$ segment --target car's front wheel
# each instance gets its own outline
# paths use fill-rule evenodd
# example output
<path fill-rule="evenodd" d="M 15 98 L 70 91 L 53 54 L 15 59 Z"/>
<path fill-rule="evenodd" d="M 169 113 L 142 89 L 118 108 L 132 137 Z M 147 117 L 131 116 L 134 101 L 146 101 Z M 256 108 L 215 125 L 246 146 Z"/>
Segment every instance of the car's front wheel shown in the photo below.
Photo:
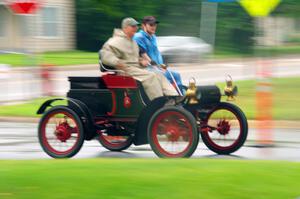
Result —
<path fill-rule="evenodd" d="M 242 147 L 247 138 L 248 130 L 248 126 L 246 117 L 240 108 L 239 108 L 233 104 L 222 102 L 210 112 L 205 120 L 201 122 L 201 136 L 203 141 L 208 148 L 218 154 L 230 154 L 236 151 Z"/>

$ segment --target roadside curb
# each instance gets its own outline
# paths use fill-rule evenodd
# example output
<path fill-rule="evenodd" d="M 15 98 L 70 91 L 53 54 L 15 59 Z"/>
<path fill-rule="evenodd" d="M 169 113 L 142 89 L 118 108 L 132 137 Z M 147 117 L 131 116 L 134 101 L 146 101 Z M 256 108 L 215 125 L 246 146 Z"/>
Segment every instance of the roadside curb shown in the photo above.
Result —
<path fill-rule="evenodd" d="M 270 122 L 272 123 L 271 126 L 272 128 L 283 129 L 300 129 L 300 121 L 278 120 L 274 120 Z M 261 126 L 260 123 L 264 123 L 266 121 L 249 120 L 248 119 L 248 124 L 250 128 L 256 128 L 257 126 Z"/>
<path fill-rule="evenodd" d="M 39 117 L 35 118 L 31 117 L 0 117 L 0 122 L 6 122 L 21 123 L 38 123 L 40 119 Z"/>

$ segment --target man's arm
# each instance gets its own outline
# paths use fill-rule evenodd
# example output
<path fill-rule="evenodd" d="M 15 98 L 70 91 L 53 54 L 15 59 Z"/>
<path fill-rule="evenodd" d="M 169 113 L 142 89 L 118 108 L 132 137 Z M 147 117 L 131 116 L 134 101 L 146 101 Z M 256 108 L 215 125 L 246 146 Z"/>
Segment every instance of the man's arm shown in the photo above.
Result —
<path fill-rule="evenodd" d="M 155 52 L 157 56 L 157 58 L 156 60 L 152 60 L 148 54 L 148 50 L 149 50 L 147 46 L 146 38 L 142 35 L 138 33 L 136 33 L 136 34 L 133 38 L 139 46 L 140 54 L 143 57 L 145 57 L 144 53 L 145 54 L 146 54 L 149 59 L 148 59 L 151 63 L 151 61 L 155 61 L 156 62 L 151 64 L 154 65 L 158 65 L 156 64 L 163 65 L 163 59 L 160 52 L 159 52 L 158 48 L 156 47 Z M 155 38 L 155 43 L 157 43 L 155 34 L 154 36 L 153 34 L 154 40 Z M 157 46 L 157 44 L 155 44 L 156 46 Z"/>
<path fill-rule="evenodd" d="M 150 65 L 151 61 L 150 57 L 147 55 L 146 50 L 146 45 L 143 39 L 139 34 L 140 33 L 136 33 L 134 37 L 133 38 L 133 39 L 137 44 L 139 48 L 139 53 L 140 57 L 139 61 L 141 66 L 148 67 L 146 66 Z"/>
<path fill-rule="evenodd" d="M 154 61 L 152 61 L 150 57 L 149 57 L 147 53 L 143 53 L 142 55 L 141 53 L 141 58 L 146 60 L 152 65 L 157 65 L 161 67 L 162 69 L 166 69 L 167 67 L 167 65 L 163 64 L 158 64 Z"/>
<path fill-rule="evenodd" d="M 148 55 L 146 51 L 146 45 L 142 37 L 136 35 L 136 36 L 133 37 L 134 41 L 138 44 L 139 49 L 139 53 L 141 57 L 140 60 L 140 62 L 147 62 L 148 66 L 151 62 L 151 58 Z M 141 64 L 142 66 L 146 66 L 145 64 Z"/>
<path fill-rule="evenodd" d="M 138 33 L 136 33 L 134 37 L 133 38 L 133 39 L 138 45 L 140 52 L 141 57 L 142 55 L 143 54 L 147 52 L 147 47 L 143 37 Z"/>
<path fill-rule="evenodd" d="M 147 60 L 147 61 L 151 62 L 151 59 L 146 52 L 142 53 L 141 56 L 142 58 Z"/>
<path fill-rule="evenodd" d="M 114 67 L 118 69 L 122 69 L 126 66 L 125 65 L 118 57 L 120 53 L 119 53 L 117 49 L 116 49 L 112 46 L 107 43 L 106 42 L 100 51 L 100 54 L 101 60 L 103 63 L 103 64 Z"/>

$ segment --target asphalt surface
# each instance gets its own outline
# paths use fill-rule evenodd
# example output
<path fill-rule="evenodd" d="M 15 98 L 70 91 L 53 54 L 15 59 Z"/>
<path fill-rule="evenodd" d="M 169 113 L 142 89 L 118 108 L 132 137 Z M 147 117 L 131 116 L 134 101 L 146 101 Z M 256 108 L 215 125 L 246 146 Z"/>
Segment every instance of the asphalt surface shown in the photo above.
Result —
<path fill-rule="evenodd" d="M 199 145 L 192 158 L 211 158 L 234 159 L 263 160 L 275 160 L 300 161 L 300 128 L 272 129 L 274 142 L 273 145 L 267 146 L 262 145 L 257 141 L 258 137 L 258 133 L 257 129 L 250 128 L 249 133 L 248 140 L 245 145 L 240 150 L 229 156 L 223 156 L 217 155 L 211 151 L 200 141 Z M 52 159 L 43 152 L 38 142 L 37 133 L 37 123 L 20 123 L 0 122 L 0 159 Z M 111 152 L 101 146 L 97 140 L 90 141 L 86 141 L 77 155 L 72 158 L 158 158 L 151 149 L 149 145 L 136 146 L 132 146 L 127 150 L 123 152 Z"/>

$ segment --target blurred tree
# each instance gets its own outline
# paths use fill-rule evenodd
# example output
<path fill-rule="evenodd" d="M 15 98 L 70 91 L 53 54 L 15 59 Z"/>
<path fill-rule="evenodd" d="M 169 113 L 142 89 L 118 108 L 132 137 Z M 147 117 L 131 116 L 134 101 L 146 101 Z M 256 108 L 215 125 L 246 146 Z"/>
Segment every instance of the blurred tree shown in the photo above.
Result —
<path fill-rule="evenodd" d="M 282 0 L 278 7 L 275 10 L 272 14 L 272 15 L 281 16 L 295 17 L 299 17 L 300 15 L 300 1 L 298 0 Z"/>
<path fill-rule="evenodd" d="M 105 41 L 112 35 L 113 29 L 120 26 L 122 18 L 130 16 L 135 18 L 140 21 L 143 16 L 150 15 L 158 16 L 157 17 L 161 23 L 158 30 L 158 35 L 170 35 L 199 36 L 201 9 L 202 0 L 137 0 L 133 1 L 113 0 L 76 0 L 77 34 L 77 48 L 83 50 L 95 51 L 99 50 Z M 218 16 L 216 36 L 216 48 L 223 51 L 230 51 L 246 53 L 251 53 L 254 43 L 253 37 L 254 35 L 254 20 L 240 6 L 237 2 L 232 2 L 228 3 L 219 3 L 218 10 Z M 273 14 L 277 15 L 300 16 L 300 0 L 284 0 Z"/>
<path fill-rule="evenodd" d="M 120 28 L 121 20 L 125 17 L 133 17 L 139 20 L 145 15 L 157 15 L 157 8 L 161 6 L 159 0 L 150 1 L 142 0 L 129 1 L 117 0 L 76 0 L 76 5 L 77 35 L 77 48 L 81 50 L 96 51 L 100 49 L 103 44 L 112 34 L 114 28 Z"/>
<path fill-rule="evenodd" d="M 247 14 L 240 6 L 236 1 L 231 3 L 219 3 L 218 12 L 217 30 L 216 41 L 216 46 L 217 50 L 224 51 L 229 51 L 243 53 L 251 53 L 254 45 L 254 19 Z"/>

